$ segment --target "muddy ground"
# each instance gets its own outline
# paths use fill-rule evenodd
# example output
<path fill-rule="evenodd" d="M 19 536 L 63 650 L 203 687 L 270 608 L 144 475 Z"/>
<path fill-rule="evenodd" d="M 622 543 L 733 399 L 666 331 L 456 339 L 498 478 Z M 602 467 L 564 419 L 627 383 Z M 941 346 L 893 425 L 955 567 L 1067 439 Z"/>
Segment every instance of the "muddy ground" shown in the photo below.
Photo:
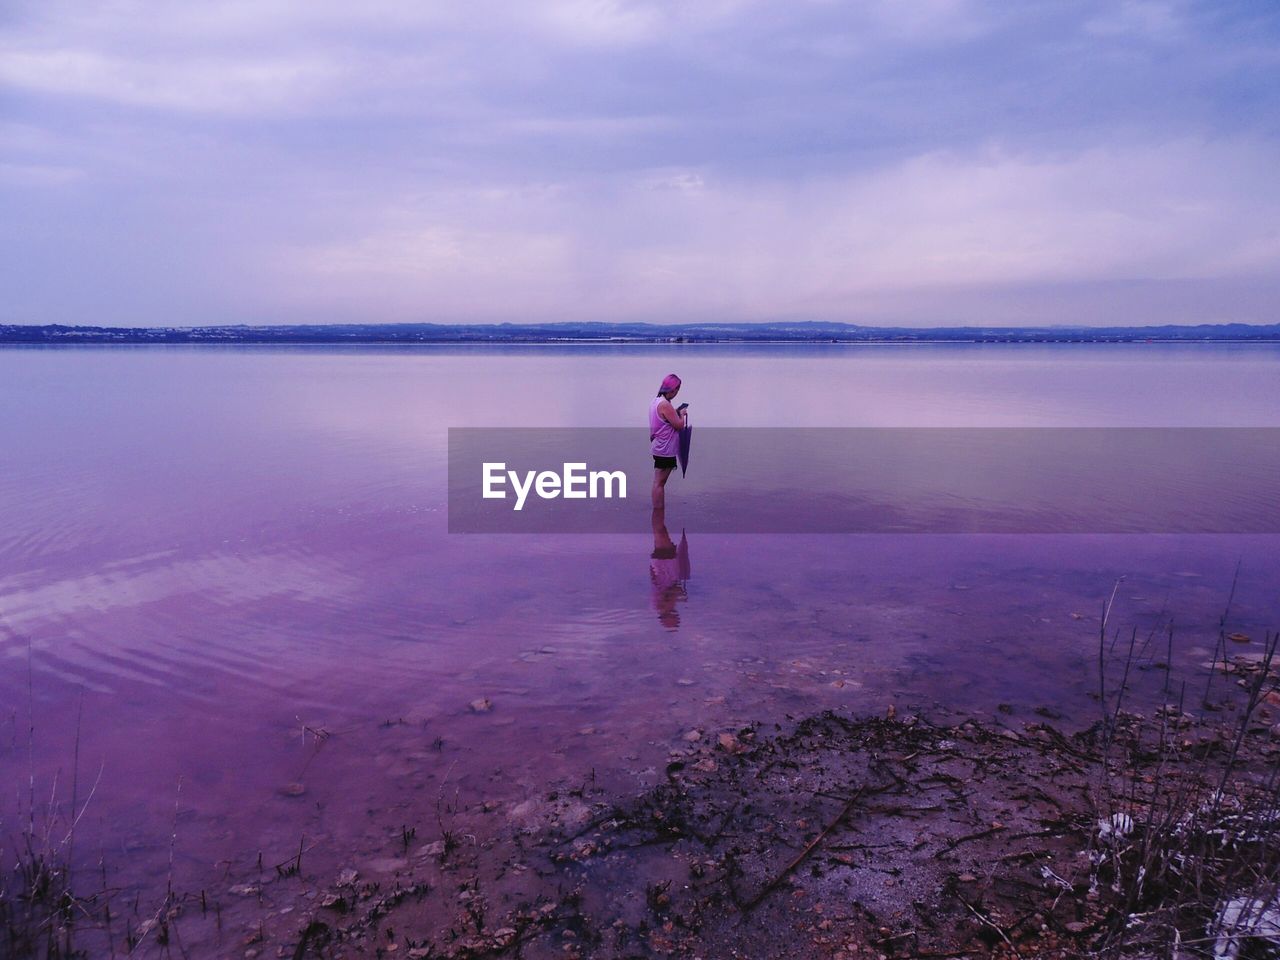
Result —
<path fill-rule="evenodd" d="M 1267 703 L 1260 700 L 1220 719 L 1195 718 L 1171 704 L 1145 716 L 1118 711 L 1107 721 L 1068 737 L 1045 718 L 1003 727 L 955 717 L 817 715 L 783 727 L 688 731 L 667 765 L 665 782 L 630 797 L 612 796 L 588 780 L 501 811 L 484 804 L 440 807 L 434 837 L 403 836 L 385 860 L 303 893 L 304 909 L 268 917 L 230 950 L 245 957 L 754 957 L 1168 957 L 1178 941 L 1185 956 L 1212 955 L 1213 904 L 1273 868 L 1274 839 L 1223 847 L 1221 825 L 1234 816 L 1272 816 L 1277 754 Z M 1196 902 L 1187 904 L 1188 860 L 1178 852 L 1195 848 L 1211 863 L 1256 859 L 1256 871 L 1198 870 Z M 287 894 L 288 877 L 258 893 L 266 905 Z"/>
<path fill-rule="evenodd" d="M 423 799 L 422 828 L 387 829 L 382 856 L 363 855 L 332 877 L 306 871 L 301 846 L 295 861 L 259 863 L 253 876 L 230 879 L 226 890 L 174 895 L 156 910 L 90 897 L 64 901 L 80 925 L 74 950 L 41 920 L 43 948 L 22 955 L 292 958 L 651 958 L 1231 957 L 1235 960 L 1279 955 L 1280 907 L 1280 677 L 1267 654 L 1214 663 L 1224 695 L 1186 711 L 1181 701 L 1141 713 L 1108 707 L 1094 726 L 1070 734 L 1057 729 L 1053 712 L 983 721 L 949 714 L 860 716 L 828 712 L 767 727 L 687 729 L 672 748 L 656 785 L 622 794 L 585 771 L 582 780 L 520 801 L 496 801 L 440 793 Z M 1230 899 L 1259 892 L 1263 912 L 1274 910 L 1274 943 L 1254 923 L 1225 933 L 1215 920 Z M 20 901 L 6 901 L 5 929 L 22 931 Z"/>

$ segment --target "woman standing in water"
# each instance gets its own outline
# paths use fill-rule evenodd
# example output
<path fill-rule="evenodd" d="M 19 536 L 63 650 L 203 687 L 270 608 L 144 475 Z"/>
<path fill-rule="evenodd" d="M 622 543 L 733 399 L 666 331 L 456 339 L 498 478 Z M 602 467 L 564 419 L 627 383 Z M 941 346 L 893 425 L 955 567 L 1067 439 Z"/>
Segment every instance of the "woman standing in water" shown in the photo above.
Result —
<path fill-rule="evenodd" d="M 665 485 L 672 471 L 676 467 L 679 444 L 679 432 L 687 425 L 687 413 L 684 408 L 677 410 L 672 403 L 681 388 L 681 379 L 673 373 L 665 377 L 657 394 L 650 406 L 649 419 L 651 438 L 651 450 L 654 462 L 654 481 L 652 491 L 652 506 L 656 510 L 665 508 Z"/>

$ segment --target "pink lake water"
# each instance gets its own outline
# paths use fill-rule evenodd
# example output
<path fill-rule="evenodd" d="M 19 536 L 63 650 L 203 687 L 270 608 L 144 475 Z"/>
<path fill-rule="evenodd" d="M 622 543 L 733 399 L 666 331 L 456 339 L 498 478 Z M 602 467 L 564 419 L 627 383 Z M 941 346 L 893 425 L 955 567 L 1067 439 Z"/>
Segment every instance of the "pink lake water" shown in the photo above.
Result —
<path fill-rule="evenodd" d="M 1260 642 L 1280 621 L 1280 537 L 1259 535 L 690 535 L 687 577 L 655 562 L 647 512 L 634 534 L 537 536 L 451 535 L 446 532 L 446 429 L 465 426 L 625 426 L 643 423 L 648 401 L 664 373 L 679 371 L 700 426 L 1280 426 L 1280 348 L 1258 345 L 863 346 L 859 347 L 0 348 L 0 836 L 23 824 L 34 782 L 40 806 L 94 793 L 77 831 L 77 857 L 144 898 L 164 891 L 173 844 L 175 887 L 217 892 L 306 845 L 308 870 L 318 875 L 376 855 L 403 825 L 429 840 L 440 796 L 491 800 L 499 815 L 550 786 L 594 775 L 625 790 L 654 782 L 684 732 L 782 720 L 831 707 L 859 712 L 963 710 L 1013 723 L 1047 713 L 1075 726 L 1096 718 L 1098 615 L 1115 591 L 1110 623 L 1162 655 L 1171 624 L 1177 673 L 1191 679 L 1215 646 L 1234 579 L 1228 629 Z M 673 480 L 666 522 L 680 540 L 680 480 Z M 806 494 L 802 469 L 793 477 L 795 497 Z"/>

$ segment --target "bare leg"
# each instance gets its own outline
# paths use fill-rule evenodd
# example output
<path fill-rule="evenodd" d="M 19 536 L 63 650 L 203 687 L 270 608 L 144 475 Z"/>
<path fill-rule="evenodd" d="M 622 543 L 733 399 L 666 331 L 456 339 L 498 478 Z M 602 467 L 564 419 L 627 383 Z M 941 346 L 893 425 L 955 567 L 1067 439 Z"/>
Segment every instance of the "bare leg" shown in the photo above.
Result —
<path fill-rule="evenodd" d="M 674 468 L 655 468 L 654 473 L 654 480 L 652 490 L 652 506 L 656 510 L 665 508 L 665 485 Z"/>

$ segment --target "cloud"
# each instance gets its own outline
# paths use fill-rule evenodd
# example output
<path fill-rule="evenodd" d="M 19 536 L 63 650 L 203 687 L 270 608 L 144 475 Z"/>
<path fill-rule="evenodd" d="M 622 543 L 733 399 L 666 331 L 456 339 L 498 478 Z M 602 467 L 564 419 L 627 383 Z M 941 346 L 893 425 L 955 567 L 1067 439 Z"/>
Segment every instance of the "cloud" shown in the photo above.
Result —
<path fill-rule="evenodd" d="M 85 176 L 84 171 L 74 167 L 66 166 L 0 162 L 0 182 L 26 187 L 55 186 L 76 182 Z"/>
<path fill-rule="evenodd" d="M 634 43 L 651 39 L 659 32 L 663 25 L 663 12 L 657 5 L 628 2 L 624 0 L 556 0 L 545 5 L 542 14 L 546 26 L 555 34 L 573 43 L 610 46 Z"/>
<path fill-rule="evenodd" d="M 973 153 L 933 152 L 863 173 L 783 184 L 712 175 L 706 171 L 659 169 L 582 188 L 560 185 L 403 199 L 347 227 L 353 238 L 320 244 L 302 243 L 280 266 L 292 307 L 320 308 L 346 290 L 371 313 L 399 320 L 468 316 L 558 319 L 808 315 L 854 320 L 865 305 L 912 290 L 976 290 L 1040 284 L 1186 281 L 1258 274 L 1280 259 L 1280 200 L 1268 188 L 1278 151 L 1251 143 L 1216 144 L 1188 141 L 1149 147 L 1098 149 L 1056 158 L 1029 157 L 994 148 Z"/>
<path fill-rule="evenodd" d="M 1079 5 L 1005 4 L 989 0 L 794 0 L 559 0 L 420 4 L 390 0 L 226 0 L 201 3 L 33 1 L 12 5 L 0 26 L 0 78 L 9 118 L 0 129 L 0 196 L 25 236 L 0 240 L 0 276 L 9 295 L 0 320 L 73 322 L 88 315 L 131 322 L 404 319 L 859 317 L 879 310 L 930 323 L 940 302 L 1022 306 L 1072 290 L 1184 289 L 1220 292 L 1224 311 L 1254 314 L 1263 277 L 1279 272 L 1277 188 L 1280 16 L 1254 6 L 1178 0 L 1087 0 Z M 1129 301 L 1159 320 L 1169 297 Z"/>
<path fill-rule="evenodd" d="M 935 46 L 974 38 L 996 21 L 972 0 L 924 0 L 910 4 L 881 0 L 845 4 L 803 0 L 790 8 L 762 0 L 704 0 L 696 5 L 673 0 L 548 0 L 525 4 L 480 0 L 467 4 L 421 4 L 376 0 L 355 5 L 329 0 L 275 0 L 169 4 L 136 0 L 87 6 L 64 0 L 24 5 L 8 30 L 0 30 L 0 83 L 36 93 L 160 109 L 273 115 L 289 109 L 325 113 L 324 104 L 386 108 L 415 113 L 429 107 L 422 94 L 446 91 L 492 109 L 523 103 L 526 93 L 547 93 L 541 111 L 555 115 L 604 93 L 626 97 L 635 106 L 666 100 L 677 77 L 631 76 L 661 62 L 736 86 L 747 69 L 769 84 L 800 55 L 823 49 L 834 54 Z M 578 75 L 598 72 L 597 86 L 582 87 Z"/>
<path fill-rule="evenodd" d="M 120 104 L 200 112 L 271 112 L 300 101 L 315 102 L 335 81 L 335 72 L 321 61 L 300 59 L 146 61 L 106 56 L 81 50 L 28 51 L 0 50 L 0 83 L 45 93 L 110 101 Z"/>
<path fill-rule="evenodd" d="M 1173 40 L 1180 36 L 1184 28 L 1181 4 L 1162 0 L 1124 0 L 1113 7 L 1104 10 L 1086 22 L 1084 27 L 1087 32 L 1101 36 L 1114 37 L 1130 36 L 1159 41 Z"/>
<path fill-rule="evenodd" d="M 567 265 L 565 237 L 514 231 L 495 233 L 458 227 L 425 226 L 419 229 L 367 235 L 352 241 L 307 249 L 300 263 L 302 270 L 322 278 L 358 276 L 381 282 L 407 281 L 412 285 L 422 284 L 426 289 L 438 284 L 445 286 L 497 284 L 501 287 L 522 289 L 542 276 L 562 274 Z"/>

